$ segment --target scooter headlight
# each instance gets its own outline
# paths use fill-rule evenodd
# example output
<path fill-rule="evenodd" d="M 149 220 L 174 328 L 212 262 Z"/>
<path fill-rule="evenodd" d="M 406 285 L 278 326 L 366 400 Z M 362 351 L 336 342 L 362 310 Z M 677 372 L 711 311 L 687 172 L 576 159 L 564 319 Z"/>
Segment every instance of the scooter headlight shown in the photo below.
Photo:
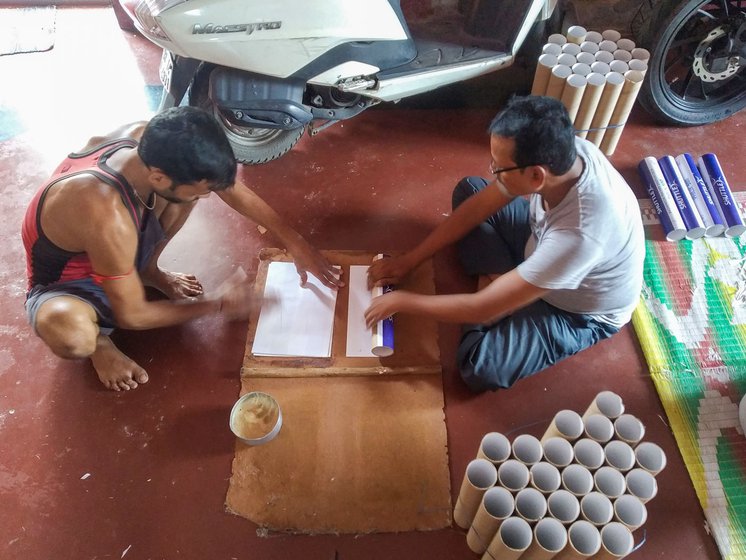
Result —
<path fill-rule="evenodd" d="M 157 18 L 163 11 L 183 3 L 188 0 L 141 0 L 137 5 L 135 9 L 135 15 L 141 26 L 143 31 L 146 35 L 150 35 L 158 39 L 169 41 L 171 40 L 160 25 Z"/>

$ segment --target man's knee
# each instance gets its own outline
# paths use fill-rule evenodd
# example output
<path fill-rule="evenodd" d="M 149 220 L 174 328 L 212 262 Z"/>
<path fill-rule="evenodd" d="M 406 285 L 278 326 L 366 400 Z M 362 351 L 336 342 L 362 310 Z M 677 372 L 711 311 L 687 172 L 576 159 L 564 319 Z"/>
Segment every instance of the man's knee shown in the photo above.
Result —
<path fill-rule="evenodd" d="M 474 176 L 469 176 L 461 179 L 454 189 L 452 196 L 452 209 L 455 209 L 463 203 L 467 199 L 481 190 L 488 184 L 486 180 L 480 177 Z"/>
<path fill-rule="evenodd" d="M 466 328 L 457 351 L 457 356 L 460 376 L 469 389 L 476 393 L 508 388 L 513 384 L 515 375 L 507 359 L 503 361 L 494 358 L 501 353 L 498 348 L 489 348 L 490 355 L 485 355 L 485 350 L 482 346 L 487 331 L 475 326 L 474 330 Z"/>
<path fill-rule="evenodd" d="M 76 309 L 77 305 L 71 305 L 63 298 L 53 298 L 43 304 L 37 312 L 35 326 L 37 333 L 56 355 L 62 358 L 70 359 L 87 358 L 95 352 L 98 333 L 98 327 L 89 314 Z M 80 305 L 87 305 L 81 301 Z"/>

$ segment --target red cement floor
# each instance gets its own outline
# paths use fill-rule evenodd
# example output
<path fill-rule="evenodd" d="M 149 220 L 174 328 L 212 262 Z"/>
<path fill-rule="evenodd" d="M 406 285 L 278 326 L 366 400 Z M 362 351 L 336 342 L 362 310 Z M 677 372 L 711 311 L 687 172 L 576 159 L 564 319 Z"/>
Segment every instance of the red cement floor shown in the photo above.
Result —
<path fill-rule="evenodd" d="M 120 332 L 115 338 L 123 350 L 146 367 L 152 380 L 134 392 L 114 393 L 104 390 L 87 362 L 59 361 L 31 332 L 23 315 L 24 263 L 19 231 L 22 214 L 35 189 L 66 153 L 82 145 L 89 136 L 152 114 L 144 86 L 157 84 L 158 50 L 141 38 L 119 31 L 110 9 L 58 9 L 56 46 L 51 52 L 0 57 L 0 108 L 3 125 L 0 147 L 0 183 L 3 191 L 1 267 L 0 436 L 0 557 L 5 560 L 96 559 L 224 559 L 393 560 L 474 558 L 460 529 L 392 534 L 258 537 L 255 524 L 224 511 L 224 501 L 236 442 L 227 427 L 227 415 L 237 395 L 247 325 L 209 317 L 184 326 L 147 332 Z M 516 67 L 495 78 L 445 90 L 445 101 L 429 96 L 376 109 L 304 140 L 288 156 L 267 165 L 241 169 L 241 177 L 317 247 L 329 249 L 402 250 L 410 247 L 448 213 L 451 189 L 461 176 L 486 172 L 489 156 L 485 127 L 499 106 L 499 83 L 515 84 L 526 76 Z M 704 527 L 704 518 L 652 384 L 633 330 L 628 327 L 611 339 L 505 391 L 474 396 L 463 387 L 453 364 L 459 327 L 445 324 L 440 330 L 452 494 L 454 501 L 467 465 L 486 431 L 541 434 L 553 414 L 564 407 L 582 411 L 599 390 L 614 390 L 647 426 L 647 437 L 663 446 L 670 462 L 659 480 L 659 495 L 650 503 L 645 531 L 635 532 L 636 542 L 646 541 L 632 558 L 716 559 L 719 553 Z M 195 273 L 210 290 L 238 266 L 255 275 L 258 249 L 276 243 L 214 198 L 203 201 L 162 259 L 166 267 Z M 720 124 L 692 129 L 660 128 L 636 107 L 612 161 L 643 197 L 635 166 L 643 156 L 716 151 L 735 190 L 746 186 L 742 154 L 746 111 Z M 469 281 L 458 271 L 452 251 L 434 258 L 439 292 L 470 289 Z"/>

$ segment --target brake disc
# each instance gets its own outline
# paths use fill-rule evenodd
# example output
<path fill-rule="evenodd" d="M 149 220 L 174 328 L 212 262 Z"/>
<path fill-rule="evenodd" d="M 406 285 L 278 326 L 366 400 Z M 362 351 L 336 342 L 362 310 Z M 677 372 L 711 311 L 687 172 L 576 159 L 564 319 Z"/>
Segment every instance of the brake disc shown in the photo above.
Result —
<path fill-rule="evenodd" d="M 741 58 L 736 54 L 727 53 L 724 57 L 720 57 L 716 58 L 712 56 L 713 47 L 713 43 L 722 37 L 727 36 L 728 32 L 724 26 L 719 26 L 711 31 L 700 43 L 697 48 L 694 55 L 693 69 L 695 74 L 704 82 L 714 82 L 727 79 L 737 73 L 741 65 Z M 721 66 L 726 55 L 725 68 L 713 68 L 713 62 L 720 62 Z M 738 49 L 734 49 L 733 53 L 738 53 Z"/>

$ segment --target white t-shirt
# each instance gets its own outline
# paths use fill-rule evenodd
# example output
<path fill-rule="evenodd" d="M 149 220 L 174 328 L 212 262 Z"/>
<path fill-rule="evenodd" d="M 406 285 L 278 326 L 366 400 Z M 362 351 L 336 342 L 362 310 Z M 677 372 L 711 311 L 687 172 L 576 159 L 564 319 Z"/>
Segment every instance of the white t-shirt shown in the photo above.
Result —
<path fill-rule="evenodd" d="M 640 296 L 645 249 L 643 227 L 638 203 L 628 184 L 594 144 L 576 137 L 576 147 L 585 167 L 578 181 L 558 205 L 546 212 L 541 195 L 535 194 L 530 196 L 530 225 L 532 233 L 525 247 L 526 260 L 516 268 L 522 278 L 533 285 L 551 290 L 542 298 L 548 303 L 566 311 L 592 315 L 601 321 L 620 327 L 628 322 Z"/>

